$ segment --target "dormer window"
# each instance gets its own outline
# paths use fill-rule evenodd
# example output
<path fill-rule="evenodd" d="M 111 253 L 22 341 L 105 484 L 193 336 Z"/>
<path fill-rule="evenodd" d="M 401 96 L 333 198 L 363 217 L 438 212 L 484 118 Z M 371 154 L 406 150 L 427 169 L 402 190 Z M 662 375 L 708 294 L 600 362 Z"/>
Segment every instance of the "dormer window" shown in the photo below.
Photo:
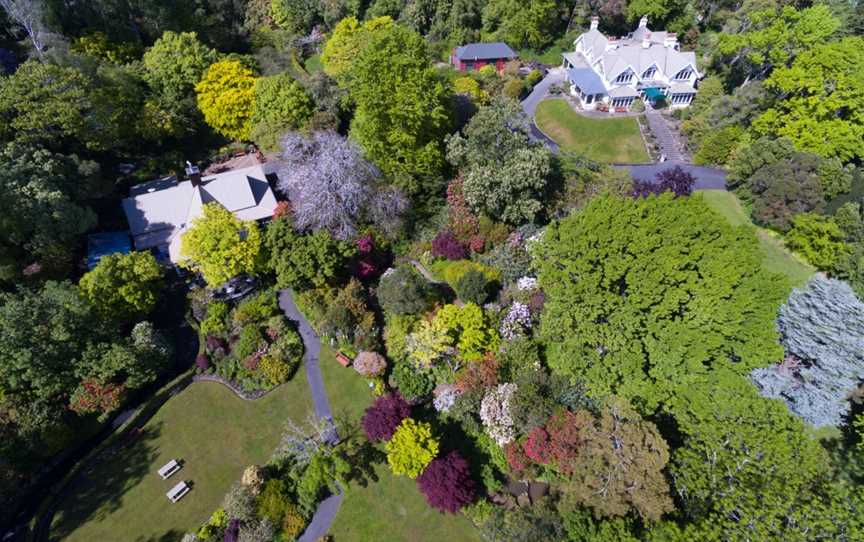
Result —
<path fill-rule="evenodd" d="M 682 70 L 675 75 L 674 79 L 679 80 L 688 80 L 693 74 L 693 70 L 689 67 Z"/>
<path fill-rule="evenodd" d="M 642 79 L 649 80 L 654 79 L 655 76 L 657 71 L 656 67 L 652 67 L 646 70 L 642 75 Z"/>
<path fill-rule="evenodd" d="M 625 84 L 631 82 L 633 78 L 633 73 L 629 70 L 617 76 L 613 83 L 620 84 Z"/>

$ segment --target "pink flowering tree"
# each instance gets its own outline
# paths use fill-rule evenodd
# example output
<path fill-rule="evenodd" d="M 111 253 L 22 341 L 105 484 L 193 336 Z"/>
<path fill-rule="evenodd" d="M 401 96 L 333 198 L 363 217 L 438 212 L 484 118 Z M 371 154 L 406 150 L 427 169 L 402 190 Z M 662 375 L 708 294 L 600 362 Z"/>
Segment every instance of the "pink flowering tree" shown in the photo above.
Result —
<path fill-rule="evenodd" d="M 443 512 L 456 513 L 463 507 L 473 502 L 476 497 L 475 483 L 470 474 L 470 468 L 466 460 L 461 457 L 457 451 L 453 451 L 445 456 L 432 460 L 416 480 L 420 490 L 424 495 L 429 505 Z"/>

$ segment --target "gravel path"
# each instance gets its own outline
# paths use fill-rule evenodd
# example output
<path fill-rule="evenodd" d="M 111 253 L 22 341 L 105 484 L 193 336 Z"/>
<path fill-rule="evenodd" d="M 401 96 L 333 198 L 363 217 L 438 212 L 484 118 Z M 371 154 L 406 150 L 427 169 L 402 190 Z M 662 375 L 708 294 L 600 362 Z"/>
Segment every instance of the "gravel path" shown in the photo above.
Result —
<path fill-rule="evenodd" d="M 540 131 L 535 122 L 535 114 L 537 105 L 547 96 L 550 87 L 564 81 L 565 73 L 562 67 L 555 67 L 548 71 L 547 75 L 539 82 L 535 86 L 530 94 L 521 102 L 523 109 L 528 117 L 531 131 L 529 137 L 534 141 L 539 141 L 543 143 L 554 152 L 558 151 L 559 147 L 557 143 Z"/>
<path fill-rule="evenodd" d="M 320 340 L 308 321 L 297 308 L 290 290 L 284 290 L 279 293 L 279 305 L 288 319 L 296 322 L 305 347 L 304 363 L 316 414 L 320 418 L 324 418 L 332 422 L 332 413 L 320 369 L 319 358 L 321 349 Z M 330 496 L 320 503 L 311 521 L 298 541 L 303 542 L 313 542 L 326 535 L 336 516 L 343 498 L 343 493 Z M 334 444 L 339 440 L 334 430 L 330 442 Z"/>

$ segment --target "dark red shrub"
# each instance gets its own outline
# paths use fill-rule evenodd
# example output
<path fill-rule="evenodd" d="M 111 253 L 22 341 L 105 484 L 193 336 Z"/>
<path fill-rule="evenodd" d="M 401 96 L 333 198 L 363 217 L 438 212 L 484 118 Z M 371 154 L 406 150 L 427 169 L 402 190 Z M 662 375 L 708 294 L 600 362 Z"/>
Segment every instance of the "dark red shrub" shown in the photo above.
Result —
<path fill-rule="evenodd" d="M 475 363 L 471 363 L 466 366 L 457 374 L 456 381 L 456 385 L 458 390 L 463 393 L 469 393 L 473 391 L 487 389 L 498 384 L 497 372 L 498 370 L 498 363 L 493 354 L 487 353 L 483 360 Z"/>
<path fill-rule="evenodd" d="M 218 337 L 212 335 L 208 335 L 205 342 L 206 350 L 211 353 L 215 352 L 219 350 L 225 351 L 227 347 L 224 340 Z"/>
<path fill-rule="evenodd" d="M 549 461 L 555 464 L 562 473 L 569 474 L 571 465 L 584 441 L 583 428 L 593 423 L 593 417 L 587 411 L 581 410 L 577 413 L 564 411 L 552 416 L 546 426 L 546 431 L 549 436 Z"/>
<path fill-rule="evenodd" d="M 530 463 L 530 459 L 526 456 L 522 445 L 517 441 L 513 441 L 504 446 L 505 457 L 513 474 L 519 475 L 527 468 Z"/>
<path fill-rule="evenodd" d="M 361 237 L 357 239 L 357 244 L 359 254 L 370 254 L 374 251 L 375 247 L 374 242 L 371 236 L 367 235 Z"/>
<path fill-rule="evenodd" d="M 287 215 L 291 213 L 291 204 L 287 201 L 281 201 L 277 203 L 277 204 L 273 212 L 273 218 L 279 218 L 283 216 Z"/>
<path fill-rule="evenodd" d="M 361 422 L 368 440 L 372 442 L 386 441 L 392 438 L 393 434 L 402 421 L 410 416 L 411 412 L 410 404 L 397 392 L 379 397 L 365 412 Z"/>
<path fill-rule="evenodd" d="M 446 258 L 450 260 L 457 260 L 464 259 L 467 255 L 467 251 L 466 246 L 457 239 L 451 231 L 446 230 L 439 233 L 432 241 L 432 252 L 433 256 Z"/>
<path fill-rule="evenodd" d="M 471 237 L 469 241 L 469 246 L 473 252 L 478 253 L 483 253 L 485 250 L 486 240 L 483 235 L 478 234 Z"/>
<path fill-rule="evenodd" d="M 549 435 L 544 428 L 537 427 L 532 430 L 523 444 L 523 448 L 526 456 L 537 463 L 545 464 L 549 462 L 551 454 Z"/>
<path fill-rule="evenodd" d="M 203 371 L 208 369 L 210 365 L 209 361 L 209 357 L 205 353 L 201 353 L 196 357 L 195 362 L 197 368 Z"/>
<path fill-rule="evenodd" d="M 446 456 L 432 460 L 416 480 L 420 490 L 424 495 L 429 505 L 443 512 L 456 513 L 463 507 L 473 502 L 476 496 L 475 483 L 471 477 L 469 464 L 456 451 L 452 451 Z"/>

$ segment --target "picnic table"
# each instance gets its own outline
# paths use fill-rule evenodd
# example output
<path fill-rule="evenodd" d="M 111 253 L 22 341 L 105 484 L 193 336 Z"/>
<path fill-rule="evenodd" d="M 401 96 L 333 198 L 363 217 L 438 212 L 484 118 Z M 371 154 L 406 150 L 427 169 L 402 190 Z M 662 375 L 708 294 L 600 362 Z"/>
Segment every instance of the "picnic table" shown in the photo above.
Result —
<path fill-rule="evenodd" d="M 185 481 L 181 481 L 165 494 L 171 502 L 176 503 L 191 490 L 190 486 Z"/>
<path fill-rule="evenodd" d="M 163 480 L 170 478 L 171 476 L 182 468 L 181 464 L 175 459 L 173 459 L 158 470 L 158 473 Z"/>

